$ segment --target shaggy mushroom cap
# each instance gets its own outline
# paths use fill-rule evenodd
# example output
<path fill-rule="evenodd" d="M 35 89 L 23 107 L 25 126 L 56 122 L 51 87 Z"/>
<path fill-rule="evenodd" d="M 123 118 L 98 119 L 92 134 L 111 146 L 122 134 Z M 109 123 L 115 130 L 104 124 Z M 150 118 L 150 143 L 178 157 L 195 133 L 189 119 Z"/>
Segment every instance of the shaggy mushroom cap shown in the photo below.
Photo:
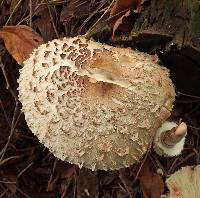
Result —
<path fill-rule="evenodd" d="M 26 60 L 23 67 L 20 72 L 19 85 L 19 96 L 28 126 L 43 144 L 57 157 L 63 160 L 86 167 L 93 170 L 100 169 L 118 169 L 123 167 L 127 167 L 138 161 L 146 151 L 156 130 L 170 115 L 175 97 L 174 87 L 169 77 L 169 73 L 167 69 L 158 65 L 150 55 L 128 49 L 113 47 L 88 40 L 80 36 L 79 37 L 58 39 L 42 45 L 31 54 L 29 59 Z"/>
<path fill-rule="evenodd" d="M 199 198 L 200 196 L 200 165 L 199 165 L 195 167 L 187 166 L 188 167 L 184 167 L 170 176 L 166 181 L 169 191 L 170 191 L 168 195 L 167 194 L 167 198 Z"/>

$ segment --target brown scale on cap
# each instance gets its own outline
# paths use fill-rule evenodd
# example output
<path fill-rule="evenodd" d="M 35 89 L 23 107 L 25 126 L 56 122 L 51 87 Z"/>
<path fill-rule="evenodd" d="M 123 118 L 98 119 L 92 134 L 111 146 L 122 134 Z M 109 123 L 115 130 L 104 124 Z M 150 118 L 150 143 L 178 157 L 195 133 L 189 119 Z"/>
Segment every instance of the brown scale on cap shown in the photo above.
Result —
<path fill-rule="evenodd" d="M 111 170 L 127 167 L 134 163 L 139 161 L 147 149 L 157 128 L 169 117 L 175 98 L 175 91 L 167 69 L 160 66 L 154 62 L 153 58 L 149 55 L 128 49 L 117 48 L 102 44 L 80 37 L 68 38 L 58 39 L 42 45 L 31 54 L 29 59 L 24 62 L 24 67 L 20 70 L 19 87 L 19 98 L 22 103 L 24 113 L 28 125 L 32 131 L 38 138 L 56 157 L 94 170 L 98 169 Z"/>

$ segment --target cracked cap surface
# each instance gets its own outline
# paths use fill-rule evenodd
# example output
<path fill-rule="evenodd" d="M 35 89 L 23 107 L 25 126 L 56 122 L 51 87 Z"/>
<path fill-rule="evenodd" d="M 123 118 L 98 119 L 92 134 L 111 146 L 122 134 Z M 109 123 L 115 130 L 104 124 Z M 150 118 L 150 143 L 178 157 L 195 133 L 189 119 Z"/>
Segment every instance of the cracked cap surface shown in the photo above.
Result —
<path fill-rule="evenodd" d="M 169 77 L 169 74 L 167 69 L 158 65 L 150 55 L 128 49 L 121 48 L 117 48 L 102 44 L 80 37 L 57 39 L 42 45 L 37 48 L 24 63 L 24 65 L 20 72 L 19 83 L 19 96 L 28 126 L 43 144 L 57 157 L 63 160 L 94 170 L 98 169 L 111 170 L 127 167 L 138 161 L 146 151 L 149 144 L 156 130 L 170 115 L 175 97 L 174 87 Z"/>

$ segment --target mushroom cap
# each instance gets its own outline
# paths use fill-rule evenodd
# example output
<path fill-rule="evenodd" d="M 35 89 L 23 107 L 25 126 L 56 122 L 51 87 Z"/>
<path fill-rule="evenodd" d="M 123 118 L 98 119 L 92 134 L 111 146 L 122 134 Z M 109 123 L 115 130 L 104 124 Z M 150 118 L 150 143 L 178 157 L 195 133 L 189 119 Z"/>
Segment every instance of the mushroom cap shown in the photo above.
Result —
<path fill-rule="evenodd" d="M 199 198 L 200 196 L 200 165 L 199 165 L 195 167 L 190 166 L 184 167 L 179 170 L 170 176 L 166 181 L 168 188 L 170 191 L 167 197 L 170 198 Z"/>
<path fill-rule="evenodd" d="M 65 161 L 83 166 L 93 170 L 100 169 L 111 170 L 127 167 L 138 161 L 146 151 L 151 141 L 156 130 L 170 115 L 175 97 L 174 87 L 169 77 L 169 73 L 167 69 L 157 64 L 152 56 L 140 52 L 122 48 L 118 48 L 88 40 L 83 37 L 79 36 L 80 37 L 57 39 L 42 45 L 37 48 L 24 63 L 24 67 L 20 70 L 19 85 L 19 96 L 28 126 L 43 144 L 57 157 Z"/>

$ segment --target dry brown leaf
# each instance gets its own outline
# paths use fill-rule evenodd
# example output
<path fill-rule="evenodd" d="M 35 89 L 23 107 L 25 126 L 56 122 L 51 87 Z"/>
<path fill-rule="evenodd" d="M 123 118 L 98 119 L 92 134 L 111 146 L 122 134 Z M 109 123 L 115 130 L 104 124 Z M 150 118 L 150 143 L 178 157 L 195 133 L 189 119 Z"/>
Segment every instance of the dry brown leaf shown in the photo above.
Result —
<path fill-rule="evenodd" d="M 118 30 L 120 25 L 123 25 L 123 20 L 124 20 L 128 17 L 130 16 L 131 12 L 131 10 L 128 10 L 126 13 L 116 20 L 116 21 L 113 27 L 113 32 L 112 37 L 114 37 L 116 30 Z M 129 27 L 129 23 L 126 22 L 126 27 L 124 24 L 123 29 L 123 31 L 127 30 L 128 32 L 130 25 Z"/>
<path fill-rule="evenodd" d="M 140 182 L 140 188 L 142 192 L 143 196 L 143 198 L 160 198 L 161 196 L 164 192 L 164 183 L 162 178 L 159 174 L 155 172 L 151 166 L 151 161 L 147 158 L 141 170 L 138 178 Z M 136 174 L 137 173 L 133 173 L 134 177 Z"/>
<path fill-rule="evenodd" d="M 113 29 L 113 35 L 115 34 L 116 30 L 121 30 L 119 31 L 125 32 L 130 31 L 134 22 L 133 15 L 134 17 L 134 13 L 140 13 L 142 10 L 142 5 L 144 2 L 144 0 L 117 0 L 112 9 L 111 10 L 110 16 L 108 22 L 108 23 Z"/>
<path fill-rule="evenodd" d="M 20 65 L 22 64 L 24 60 L 26 60 L 29 54 L 31 54 L 33 50 L 43 43 L 44 43 L 42 37 L 41 37 L 31 28 L 27 26 L 21 25 L 17 26 L 6 26 L 0 29 L 0 38 L 3 39 L 4 42 L 7 50 Z"/>

